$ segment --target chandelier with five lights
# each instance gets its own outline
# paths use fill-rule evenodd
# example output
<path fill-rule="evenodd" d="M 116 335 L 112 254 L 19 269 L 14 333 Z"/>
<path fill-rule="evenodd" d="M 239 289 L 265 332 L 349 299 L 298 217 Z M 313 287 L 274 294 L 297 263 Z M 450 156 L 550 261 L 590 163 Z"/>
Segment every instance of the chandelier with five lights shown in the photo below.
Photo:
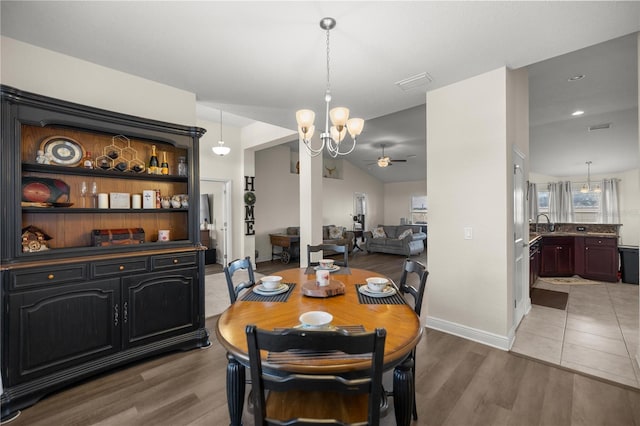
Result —
<path fill-rule="evenodd" d="M 299 137 L 304 143 L 310 156 L 314 157 L 322 153 L 326 146 L 329 155 L 334 158 L 340 155 L 346 155 L 352 152 L 355 148 L 357 142 L 356 137 L 362 133 L 364 125 L 364 120 L 360 118 L 353 118 L 349 119 L 349 109 L 344 107 L 335 107 L 330 109 L 331 96 L 330 85 L 330 30 L 334 28 L 336 24 L 335 18 L 325 17 L 320 22 L 320 27 L 326 31 L 326 55 L 327 83 L 325 95 L 326 111 L 324 132 L 320 134 L 321 146 L 316 149 L 312 147 L 311 141 L 315 128 L 314 124 L 315 116 L 314 111 L 307 109 L 298 110 L 296 113 L 296 119 L 298 126 Z M 351 135 L 352 142 L 348 150 L 343 143 L 347 132 Z M 333 126 L 329 127 L 329 119 L 330 119 Z"/>

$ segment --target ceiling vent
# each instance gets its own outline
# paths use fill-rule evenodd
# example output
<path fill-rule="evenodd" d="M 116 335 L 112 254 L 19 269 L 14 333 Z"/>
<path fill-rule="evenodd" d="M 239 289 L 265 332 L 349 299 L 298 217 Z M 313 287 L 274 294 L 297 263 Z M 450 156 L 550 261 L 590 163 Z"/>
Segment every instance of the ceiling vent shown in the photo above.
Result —
<path fill-rule="evenodd" d="M 611 127 L 611 123 L 602 123 L 604 124 L 593 125 L 588 127 L 588 130 L 589 132 L 599 130 L 603 130 L 610 129 Z"/>
<path fill-rule="evenodd" d="M 418 87 L 425 86 L 433 81 L 431 76 L 427 72 L 423 72 L 396 82 L 394 84 L 404 91 L 410 90 Z"/>

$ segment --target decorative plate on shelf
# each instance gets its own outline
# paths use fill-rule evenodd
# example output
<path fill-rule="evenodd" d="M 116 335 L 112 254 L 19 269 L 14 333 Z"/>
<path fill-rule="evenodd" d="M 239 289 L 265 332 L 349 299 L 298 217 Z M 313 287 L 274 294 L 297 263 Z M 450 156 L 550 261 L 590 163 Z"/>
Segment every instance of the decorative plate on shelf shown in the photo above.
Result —
<path fill-rule="evenodd" d="M 61 166 L 74 167 L 80 165 L 85 153 L 84 147 L 78 142 L 66 136 L 52 136 L 46 138 L 41 142 L 40 149 L 43 150 L 45 155 L 50 154 L 52 163 Z"/>

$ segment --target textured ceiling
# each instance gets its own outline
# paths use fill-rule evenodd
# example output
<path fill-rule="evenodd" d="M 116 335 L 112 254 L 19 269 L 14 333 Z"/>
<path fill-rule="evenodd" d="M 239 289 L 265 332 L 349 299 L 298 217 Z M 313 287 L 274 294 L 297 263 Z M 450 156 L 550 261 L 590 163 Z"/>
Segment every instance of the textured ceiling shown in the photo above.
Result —
<path fill-rule="evenodd" d="M 621 116 L 606 115 L 621 109 L 630 119 L 637 104 L 637 63 L 635 50 L 629 58 L 609 57 L 606 47 L 595 54 L 576 55 L 575 63 L 558 66 L 544 61 L 640 30 L 640 2 L 456 2 L 400 2 L 243 2 L 201 1 L 197 2 L 149 1 L 110 2 L 4 1 L 0 2 L 2 35 L 195 93 L 207 120 L 218 122 L 218 109 L 225 110 L 225 123 L 241 125 L 255 119 L 295 130 L 295 110 L 308 107 L 318 112 L 316 125 L 323 120 L 323 101 L 326 77 L 325 36 L 317 23 L 327 15 L 337 19 L 337 26 L 331 33 L 331 82 L 334 104 L 349 106 L 353 115 L 367 119 L 358 148 L 348 159 L 364 169 L 378 155 L 383 142 L 390 157 L 409 160 L 384 169 L 372 167 L 368 170 L 383 181 L 407 181 L 426 178 L 426 154 L 424 136 L 424 105 L 426 92 L 503 66 L 514 68 L 531 66 L 531 170 L 554 175 L 583 173 L 585 160 L 593 160 L 592 173 L 612 172 L 611 166 L 637 167 L 637 111 L 634 125 Z M 604 149 L 593 133 L 587 137 L 562 134 L 579 123 L 562 119 L 571 104 L 587 97 L 586 85 L 595 85 L 590 100 L 605 100 L 599 105 L 585 106 L 582 126 L 610 118 L 615 122 Z M 427 71 L 433 80 L 428 84 L 403 92 L 394 82 Z M 577 69 L 588 76 L 580 82 L 581 90 L 561 89 L 561 82 Z M 635 156 L 617 145 L 635 131 Z M 622 70 L 611 70 L 612 62 L 623 63 Z M 570 158 L 561 157 L 562 151 L 569 151 Z M 593 72 L 589 67 L 592 62 L 598 62 Z M 559 148 L 569 141 L 571 148 Z"/>

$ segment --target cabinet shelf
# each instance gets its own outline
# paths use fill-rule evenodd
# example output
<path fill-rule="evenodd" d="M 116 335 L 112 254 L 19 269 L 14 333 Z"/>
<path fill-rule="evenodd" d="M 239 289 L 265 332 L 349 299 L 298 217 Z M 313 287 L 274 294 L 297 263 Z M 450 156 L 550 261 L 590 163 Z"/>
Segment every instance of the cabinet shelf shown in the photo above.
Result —
<path fill-rule="evenodd" d="M 85 214 L 89 213 L 96 214 L 135 213 L 141 214 L 150 213 L 154 214 L 157 213 L 187 213 L 189 208 L 170 208 L 140 209 L 123 209 L 111 208 L 107 209 L 91 208 L 77 208 L 55 207 L 24 207 L 22 209 L 23 213 L 33 213 L 56 214 L 66 214 L 70 213 L 75 214 Z"/>
<path fill-rule="evenodd" d="M 25 172 L 32 172 L 54 174 L 76 175 L 81 176 L 102 177 L 124 179 L 129 179 L 159 182 L 157 181 L 176 182 L 188 182 L 188 177 L 173 175 L 160 175 L 141 173 L 127 172 L 123 172 L 111 170 L 93 169 L 87 169 L 79 167 L 69 167 L 27 163 L 22 163 L 22 170 Z"/>

